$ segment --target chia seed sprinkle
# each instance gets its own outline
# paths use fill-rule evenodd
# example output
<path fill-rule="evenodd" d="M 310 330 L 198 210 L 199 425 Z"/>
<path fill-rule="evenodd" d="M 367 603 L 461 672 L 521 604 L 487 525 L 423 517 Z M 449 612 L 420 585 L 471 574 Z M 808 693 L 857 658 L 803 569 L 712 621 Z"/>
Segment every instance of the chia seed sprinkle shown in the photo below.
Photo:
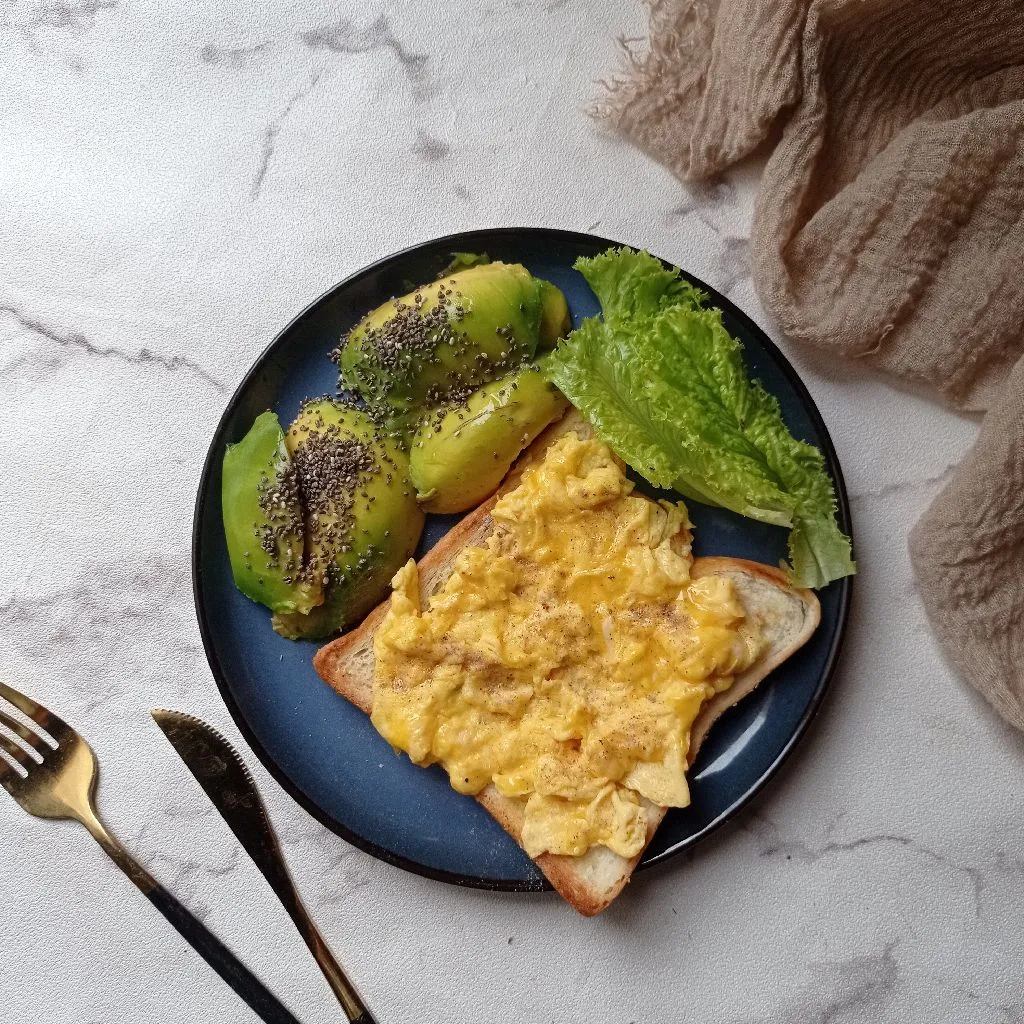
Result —
<path fill-rule="evenodd" d="M 258 488 L 260 505 L 268 522 L 255 531 L 269 567 L 284 569 L 286 585 L 298 582 L 328 585 L 335 570 L 333 563 L 335 552 L 351 550 L 356 521 L 353 508 L 357 491 L 366 496 L 366 485 L 381 469 L 373 451 L 376 446 L 353 436 L 338 425 L 328 423 L 318 411 L 292 434 L 303 434 L 290 463 L 281 461 L 272 483 L 268 477 Z M 298 553 L 304 527 L 306 532 L 306 561 L 303 565 Z M 314 399 L 303 404 L 302 411 L 306 411 L 311 403 L 324 400 Z"/>
<path fill-rule="evenodd" d="M 463 404 L 468 395 L 490 380 L 497 379 L 521 365 L 528 350 L 517 338 L 512 323 L 495 326 L 495 335 L 503 343 L 497 351 L 479 351 L 479 343 L 468 336 L 464 328 L 457 329 L 469 313 L 464 295 L 455 289 L 452 277 L 418 291 L 409 299 L 392 299 L 385 319 L 372 324 L 365 319 L 343 337 L 331 356 L 340 368 L 340 392 L 360 394 L 377 426 L 393 429 L 394 414 L 406 411 L 409 401 L 422 395 L 422 404 L 431 410 Z M 432 367 L 440 371 L 441 381 L 428 383 Z"/>

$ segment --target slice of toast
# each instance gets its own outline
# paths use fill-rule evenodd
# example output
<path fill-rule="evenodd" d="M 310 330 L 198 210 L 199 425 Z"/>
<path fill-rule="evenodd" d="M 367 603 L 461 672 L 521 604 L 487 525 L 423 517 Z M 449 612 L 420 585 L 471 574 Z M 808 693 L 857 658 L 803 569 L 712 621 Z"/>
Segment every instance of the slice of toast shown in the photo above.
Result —
<path fill-rule="evenodd" d="M 768 643 L 764 654 L 727 689 L 704 704 L 691 729 L 688 763 L 692 764 L 705 735 L 722 713 L 752 691 L 763 678 L 806 642 L 820 620 L 820 607 L 813 592 L 794 588 L 780 569 L 736 558 L 707 557 L 694 560 L 691 574 L 694 578 L 714 574 L 729 575 L 748 615 L 756 617 Z M 568 431 L 590 437 L 593 429 L 572 410 L 540 435 L 523 454 L 493 497 L 465 516 L 418 563 L 423 607 L 448 578 L 457 554 L 466 546 L 483 546 L 493 527 L 490 511 L 500 495 L 515 487 L 526 467 L 543 458 L 548 446 Z M 580 857 L 542 853 L 535 861 L 556 890 L 580 913 L 590 916 L 606 908 L 627 883 L 643 852 L 629 860 L 600 845 Z M 368 715 L 372 709 L 375 662 L 373 648 L 374 635 L 388 608 L 390 597 L 369 614 L 360 626 L 317 651 L 313 665 L 324 680 Z M 525 799 L 504 797 L 491 784 L 476 797 L 514 838 L 520 843 Z M 647 816 L 647 845 L 667 810 L 643 800 Z"/>

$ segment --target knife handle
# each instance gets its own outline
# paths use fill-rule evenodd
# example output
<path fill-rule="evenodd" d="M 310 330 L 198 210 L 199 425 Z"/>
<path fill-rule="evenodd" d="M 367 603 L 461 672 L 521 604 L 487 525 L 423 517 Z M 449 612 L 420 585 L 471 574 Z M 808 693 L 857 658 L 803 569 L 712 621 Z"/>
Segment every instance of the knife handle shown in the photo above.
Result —
<path fill-rule="evenodd" d="M 376 1024 L 375 1019 L 363 1002 L 358 991 L 332 953 L 306 909 L 286 867 L 277 839 L 268 821 L 259 846 L 244 842 L 244 837 L 239 836 L 257 866 L 279 898 L 316 961 L 342 1008 L 350 1024 Z"/>
<path fill-rule="evenodd" d="M 318 964 L 351 1024 L 376 1024 L 375 1020 L 363 1001 L 358 991 L 349 979 L 325 943 L 319 931 L 309 916 L 296 893 L 295 906 L 289 905 L 288 900 L 282 899 L 299 931 Z"/>
<path fill-rule="evenodd" d="M 160 912 L 250 1008 L 267 1024 L 299 1024 L 298 1020 L 212 932 L 139 864 L 130 855 L 96 818 L 90 819 L 83 818 L 82 822 L 108 855 Z M 366 1024 L 372 1024 L 372 1018 L 366 1017 Z"/>

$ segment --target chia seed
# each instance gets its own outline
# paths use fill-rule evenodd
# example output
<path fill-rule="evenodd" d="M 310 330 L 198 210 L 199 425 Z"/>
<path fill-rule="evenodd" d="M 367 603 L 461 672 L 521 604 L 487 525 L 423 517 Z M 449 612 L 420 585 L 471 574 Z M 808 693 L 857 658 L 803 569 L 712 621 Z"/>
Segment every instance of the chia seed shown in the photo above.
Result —
<path fill-rule="evenodd" d="M 504 343 L 495 355 L 478 351 L 463 331 L 454 328 L 464 320 L 468 312 L 462 293 L 453 289 L 450 279 L 430 288 L 432 293 L 416 292 L 411 301 L 392 298 L 388 317 L 381 323 L 371 327 L 364 321 L 343 337 L 331 356 L 340 367 L 340 390 L 357 392 L 365 401 L 372 418 L 381 427 L 388 426 L 395 412 L 403 410 L 411 394 L 423 385 L 424 369 L 438 364 L 442 349 L 446 365 L 441 367 L 444 381 L 426 386 L 423 404 L 430 410 L 463 404 L 467 396 L 484 384 L 505 374 L 521 364 L 526 354 L 525 346 L 516 339 L 512 323 L 496 326 L 495 335 Z M 348 351 L 353 358 L 343 358 Z"/>
<path fill-rule="evenodd" d="M 258 486 L 259 502 L 267 521 L 255 532 L 270 567 L 284 569 L 286 583 L 298 582 L 330 584 L 335 551 L 350 549 L 355 523 L 353 507 L 357 491 L 365 492 L 366 484 L 381 470 L 371 446 L 316 414 L 311 427 L 305 430 L 290 463 L 281 463 L 272 483 L 269 477 Z M 299 541 L 305 527 L 307 540 L 305 565 L 298 557 Z"/>

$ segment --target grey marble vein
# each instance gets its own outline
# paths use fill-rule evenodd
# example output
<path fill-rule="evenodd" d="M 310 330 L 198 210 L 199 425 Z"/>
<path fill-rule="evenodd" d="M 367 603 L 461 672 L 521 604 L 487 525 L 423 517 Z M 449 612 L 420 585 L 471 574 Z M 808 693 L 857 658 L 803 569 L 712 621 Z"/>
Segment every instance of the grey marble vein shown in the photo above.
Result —
<path fill-rule="evenodd" d="M 1015 998 L 1003 1001 L 982 993 L 962 981 L 957 972 L 936 974 L 932 982 L 937 989 L 948 992 L 958 1000 L 965 1002 L 967 1007 L 973 1007 L 983 1011 L 985 1024 L 1024 1024 L 1024 998 Z"/>
<path fill-rule="evenodd" d="M 199 920 L 206 922 L 214 909 L 220 903 L 218 882 L 233 873 L 244 860 L 244 852 L 238 843 L 232 839 L 228 847 L 228 857 L 221 862 L 211 862 L 211 851 L 209 845 L 197 846 L 194 854 L 178 857 L 159 852 L 152 854 L 146 858 L 147 867 L 162 884 L 180 898 Z M 139 850 L 143 845 L 137 842 L 133 845 Z"/>
<path fill-rule="evenodd" d="M 273 45 L 270 39 L 253 45 L 234 47 L 221 47 L 214 44 L 206 44 L 200 52 L 200 60 L 204 63 L 214 65 L 225 65 L 231 67 L 241 67 L 249 63 L 250 59 L 267 52 Z"/>
<path fill-rule="evenodd" d="M 444 159 L 451 151 L 451 146 L 447 141 L 417 128 L 415 141 L 409 150 L 416 156 L 427 163 L 434 163 Z"/>
<path fill-rule="evenodd" d="M 718 257 L 719 270 L 716 285 L 719 291 L 728 296 L 740 282 L 750 277 L 749 248 L 749 238 L 741 236 L 723 235 L 721 248 Z"/>
<path fill-rule="evenodd" d="M 101 359 L 111 359 L 138 366 L 156 366 L 172 373 L 184 370 L 222 394 L 226 391 L 225 385 L 195 360 L 184 356 L 170 356 L 142 348 L 135 352 L 98 344 L 79 332 L 50 325 L 38 317 L 13 304 L 0 304 L 0 315 L 6 315 L 13 319 L 18 326 L 30 334 L 66 350 L 82 352 L 89 356 Z"/>
<path fill-rule="evenodd" d="M 346 17 L 329 24 L 310 28 L 299 32 L 298 37 L 303 44 L 312 50 L 324 50 L 337 54 L 359 54 L 383 49 L 392 52 L 413 88 L 414 95 L 422 100 L 433 92 L 428 69 L 429 55 L 411 49 L 394 34 L 387 16 L 382 14 L 366 25 L 358 25 L 354 19 Z"/>
<path fill-rule="evenodd" d="M 982 912 L 981 897 L 985 884 L 984 873 L 981 867 L 973 865 L 934 849 L 911 837 L 893 832 L 879 832 L 843 841 L 828 839 L 823 844 L 811 845 L 801 840 L 784 838 L 776 825 L 762 814 L 755 812 L 748 816 L 742 826 L 758 840 L 760 857 L 769 858 L 780 856 L 806 864 L 813 864 L 825 858 L 852 853 L 863 849 L 889 846 L 905 850 L 932 863 L 959 873 L 969 882 L 974 918 L 980 917 Z M 826 828 L 826 836 L 831 835 L 841 819 L 842 815 Z"/>
<path fill-rule="evenodd" d="M 708 283 L 727 296 L 743 281 L 751 277 L 749 242 L 749 231 L 738 233 L 724 222 L 733 219 L 737 195 L 735 186 L 725 179 L 709 183 L 687 183 L 687 196 L 668 210 L 665 215 L 665 223 L 670 226 L 676 226 L 692 219 L 697 221 L 710 231 L 716 239 L 713 273 L 707 275 Z"/>
<path fill-rule="evenodd" d="M 266 128 L 263 136 L 260 161 L 250 188 L 250 195 L 253 200 L 257 199 L 261 193 L 276 146 L 278 135 L 296 106 L 313 92 L 322 76 L 323 72 L 316 72 L 311 78 L 307 85 L 295 92 L 290 98 L 280 113 Z"/>
<path fill-rule="evenodd" d="M 829 971 L 837 972 L 849 988 L 846 992 L 829 1000 L 823 1008 L 817 1011 L 812 1010 L 811 1020 L 816 1020 L 817 1024 L 830 1024 L 841 1019 L 849 1011 L 855 1011 L 856 1016 L 863 1018 L 870 1007 L 883 1002 L 890 997 L 899 980 L 899 969 L 894 954 L 899 940 L 893 940 L 886 943 L 880 953 L 855 957 L 837 964 L 827 965 Z M 793 1018 L 793 1024 L 806 1024 L 808 1017 L 803 1015 Z"/>
<path fill-rule="evenodd" d="M 885 943 L 879 952 L 828 960 L 812 960 L 807 965 L 817 980 L 811 990 L 787 1001 L 785 1005 L 767 1015 L 758 1014 L 746 1017 L 734 1024 L 833 1024 L 879 1020 L 878 1011 L 891 1001 L 901 980 L 899 966 L 895 955 L 900 939 L 894 939 Z"/>
<path fill-rule="evenodd" d="M 52 2 L 29 5 L 19 5 L 8 2 L 5 7 L 0 7 L 0 28 L 14 28 L 26 32 L 44 28 L 83 31 L 94 26 L 98 13 L 118 8 L 120 0 L 54 0 Z"/>
<path fill-rule="evenodd" d="M 737 198 L 737 188 L 730 180 L 718 178 L 704 182 L 686 182 L 683 188 L 683 197 L 667 211 L 667 220 L 671 221 L 684 219 L 693 215 L 699 215 L 709 227 L 715 230 L 713 222 L 707 218 L 708 214 L 734 204 Z"/>
<path fill-rule="evenodd" d="M 952 475 L 959 463 L 949 463 L 939 472 L 923 477 L 895 481 L 869 489 L 851 493 L 850 498 L 851 502 L 857 502 L 886 499 L 895 496 L 905 494 L 909 491 L 922 489 L 945 483 Z"/>
<path fill-rule="evenodd" d="M 122 706 L 126 696 L 133 701 L 141 678 L 162 681 L 168 701 L 180 700 L 191 689 L 191 681 L 201 666 L 202 654 L 198 636 L 187 627 L 191 619 L 187 548 L 177 558 L 124 552 L 103 561 L 95 558 L 68 572 L 58 588 L 37 592 L 26 582 L 5 597 L 0 607 L 0 618 L 7 648 L 47 675 L 51 667 L 66 664 L 74 668 L 57 671 L 60 677 L 71 671 L 74 678 L 89 678 L 89 685 L 75 689 L 75 706 L 86 717 Z M 107 514 L 118 514 L 118 507 L 132 508 L 132 497 L 128 493 L 107 505 Z M 173 634 L 159 637 L 169 622 L 174 624 Z"/>
<path fill-rule="evenodd" d="M 119 6 L 120 0 L 55 0 L 49 3 L 31 4 L 17 4 L 8 0 L 6 8 L 0 6 L 0 30 L 11 30 L 23 40 L 29 52 L 35 56 L 49 57 L 49 49 L 45 41 L 48 35 L 77 37 L 85 35 L 93 29 L 100 14 L 114 10 Z M 71 53 L 60 58 L 60 62 L 77 74 L 84 73 L 84 62 L 81 54 Z"/>
<path fill-rule="evenodd" d="M 355 851 L 331 839 L 324 843 L 329 848 L 332 844 L 334 848 L 321 862 L 321 870 L 315 886 L 318 903 L 328 907 L 348 902 L 372 885 L 373 878 L 364 861 Z"/>

